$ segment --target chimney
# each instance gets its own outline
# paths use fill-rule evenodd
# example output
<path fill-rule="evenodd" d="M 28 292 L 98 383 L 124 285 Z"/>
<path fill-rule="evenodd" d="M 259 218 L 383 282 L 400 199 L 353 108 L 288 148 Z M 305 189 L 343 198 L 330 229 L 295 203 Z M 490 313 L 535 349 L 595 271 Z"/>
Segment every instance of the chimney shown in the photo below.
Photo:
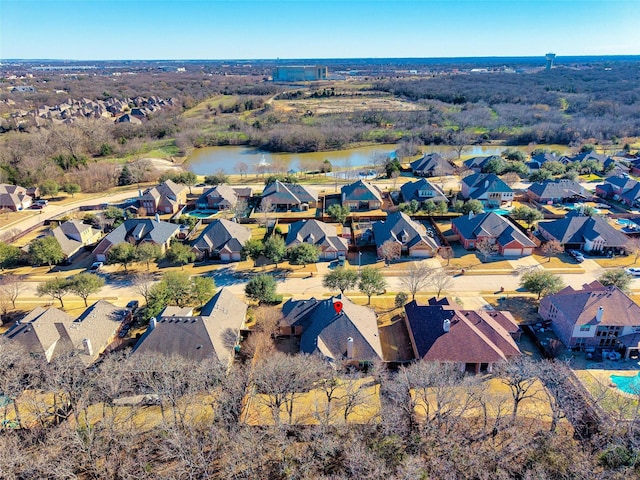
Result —
<path fill-rule="evenodd" d="M 83 346 L 84 350 L 84 353 L 89 356 L 93 356 L 93 351 L 90 339 L 86 338 L 85 337 L 82 341 Z"/>
<path fill-rule="evenodd" d="M 474 214 L 473 211 L 469 211 L 468 215 L 468 219 L 470 220 L 474 218 Z"/>
<path fill-rule="evenodd" d="M 150 320 L 148 328 L 148 331 L 150 331 L 154 330 L 157 324 L 157 320 L 156 317 L 152 317 Z"/>
<path fill-rule="evenodd" d="M 485 188 L 488 188 L 489 186 L 489 180 L 487 180 L 489 179 L 485 180 Z"/>
<path fill-rule="evenodd" d="M 603 314 L 604 310 L 604 307 L 603 306 L 599 306 L 596 315 L 596 322 L 599 323 L 602 321 Z"/>
<path fill-rule="evenodd" d="M 159 213 L 156 212 L 155 217 L 156 222 L 160 222 L 160 218 Z"/>
<path fill-rule="evenodd" d="M 347 340 L 347 359 L 353 359 L 353 339 L 352 337 L 348 337 Z"/>
<path fill-rule="evenodd" d="M 443 322 L 443 330 L 444 332 L 448 332 L 450 331 L 450 327 L 451 323 L 449 319 L 445 319 Z"/>

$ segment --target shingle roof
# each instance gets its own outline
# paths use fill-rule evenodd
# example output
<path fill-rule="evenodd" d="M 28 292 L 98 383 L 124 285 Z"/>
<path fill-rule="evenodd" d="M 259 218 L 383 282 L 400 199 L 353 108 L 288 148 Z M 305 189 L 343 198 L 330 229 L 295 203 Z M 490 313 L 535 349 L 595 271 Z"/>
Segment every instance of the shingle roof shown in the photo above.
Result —
<path fill-rule="evenodd" d="M 415 350 L 420 358 L 427 361 L 436 361 L 470 363 L 490 363 L 508 359 L 521 354 L 517 345 L 510 334 L 518 331 L 518 326 L 509 312 L 494 312 L 463 310 L 456 305 L 435 304 L 431 305 L 419 305 L 415 300 L 405 305 L 406 320 L 412 334 Z M 445 331 L 445 319 L 449 322 L 449 331 Z"/>
<path fill-rule="evenodd" d="M 467 160 L 463 162 L 463 165 L 470 169 L 477 168 L 481 169 L 485 167 L 488 162 L 493 159 L 497 159 L 502 160 L 502 157 L 495 155 L 487 156 L 474 157 Z"/>
<path fill-rule="evenodd" d="M 158 221 L 150 219 L 138 218 L 136 219 L 129 219 L 108 234 L 97 246 L 95 250 L 102 251 L 101 246 L 103 242 L 108 245 L 114 245 L 126 241 L 127 237 L 132 234 L 134 230 L 139 229 L 144 236 L 139 241 L 151 241 L 158 244 L 164 244 L 179 230 L 179 226 L 168 222 Z"/>
<path fill-rule="evenodd" d="M 135 346 L 133 353 L 137 355 L 146 354 L 153 352 L 167 356 L 177 355 L 191 360 L 202 361 L 214 358 L 226 366 L 232 361 L 234 347 L 240 330 L 243 326 L 246 316 L 247 306 L 245 302 L 239 299 L 226 288 L 221 288 L 203 308 L 200 316 L 164 316 L 159 318 L 156 324 L 148 329 Z"/>
<path fill-rule="evenodd" d="M 378 187 L 362 180 L 359 180 L 351 184 L 341 187 L 341 192 L 343 201 L 376 201 L 382 202 L 382 194 Z"/>
<path fill-rule="evenodd" d="M 321 248 L 323 251 L 329 249 L 340 251 L 344 251 L 348 249 L 348 244 L 347 240 L 338 236 L 336 227 L 332 225 L 313 219 L 309 220 L 303 220 L 290 224 L 286 239 L 286 244 L 287 248 L 302 243 L 311 243 Z"/>
<path fill-rule="evenodd" d="M 209 198 L 219 198 L 221 203 L 225 203 L 231 206 L 237 204 L 238 196 L 236 190 L 230 186 L 226 185 L 218 185 L 204 192 L 198 199 L 196 203 L 207 203 Z"/>
<path fill-rule="evenodd" d="M 417 173 L 451 174 L 454 170 L 453 166 L 445 159 L 437 153 L 431 153 L 423 155 L 423 157 L 410 163 L 412 170 Z"/>
<path fill-rule="evenodd" d="M 221 250 L 226 247 L 233 252 L 239 252 L 252 235 L 250 229 L 239 224 L 225 219 L 218 219 L 208 225 L 194 242 L 193 247 L 203 251 Z"/>
<path fill-rule="evenodd" d="M 585 197 L 586 195 L 585 189 L 577 182 L 567 179 L 562 179 L 560 180 L 548 180 L 541 182 L 536 182 L 531 184 L 528 190 L 541 198 L 566 198 L 574 196 L 580 196 Z"/>
<path fill-rule="evenodd" d="M 69 257 L 78 251 L 84 245 L 80 242 L 68 237 L 64 232 L 61 227 L 57 227 L 49 232 L 49 235 L 53 236 L 56 240 L 60 246 L 65 256 Z"/>
<path fill-rule="evenodd" d="M 507 184 L 494 174 L 487 174 L 477 173 L 463 178 L 462 182 L 469 186 L 470 190 L 469 198 L 475 199 L 480 197 L 485 193 L 491 193 L 514 192 Z"/>
<path fill-rule="evenodd" d="M 538 226 L 562 244 L 569 243 L 584 243 L 584 239 L 592 239 L 600 236 L 606 240 L 607 246 L 614 247 L 619 247 L 627 244 L 628 238 L 622 233 L 611 226 L 604 218 L 596 217 L 582 216 L 577 212 L 571 212 L 564 218 L 546 222 L 539 222 Z"/>
<path fill-rule="evenodd" d="M 300 352 L 312 354 L 317 352 L 333 360 L 341 360 L 346 358 L 348 337 L 353 339 L 353 359 L 359 361 L 371 361 L 377 359 L 382 359 L 382 349 L 378 332 L 376 315 L 374 311 L 366 307 L 354 304 L 347 298 L 342 295 L 323 300 L 290 300 L 282 307 L 285 318 L 282 322 L 286 325 L 301 325 L 305 327 L 301 338 L 300 347 Z M 342 313 L 337 314 L 333 305 L 334 301 L 341 301 L 343 305 Z"/>
<path fill-rule="evenodd" d="M 582 289 L 577 290 L 569 286 L 555 294 L 544 297 L 542 301 L 556 306 L 571 323 L 577 325 L 630 326 L 640 326 L 640 306 L 618 288 L 614 286 L 604 286 L 597 281 L 591 283 L 583 285 Z M 596 322 L 596 313 L 600 307 L 604 307 L 601 322 Z"/>
<path fill-rule="evenodd" d="M 396 212 L 388 215 L 385 221 L 380 221 L 374 222 L 372 226 L 375 240 L 377 247 L 381 247 L 384 242 L 390 239 L 398 241 L 402 243 L 410 248 L 420 241 L 425 242 L 434 249 L 439 248 L 433 239 L 426 234 L 426 228 L 421 224 L 412 220 L 409 216 L 402 212 Z M 407 237 L 407 242 L 402 242 L 400 238 L 404 233 Z"/>
<path fill-rule="evenodd" d="M 316 202 L 318 198 L 318 195 L 316 191 L 305 186 L 297 184 L 286 184 L 279 181 L 276 181 L 266 186 L 262 194 L 262 201 L 268 198 L 272 205 L 279 204 L 297 205 L 303 203 Z"/>
<path fill-rule="evenodd" d="M 535 243 L 516 227 L 507 219 L 493 212 L 488 212 L 477 215 L 463 216 L 453 219 L 452 223 L 464 238 L 469 239 L 474 239 L 480 236 L 489 236 L 496 239 L 500 245 L 505 245 L 514 240 L 526 247 L 535 247 Z"/>
<path fill-rule="evenodd" d="M 424 178 L 422 178 L 414 182 L 408 182 L 402 185 L 400 189 L 405 202 L 410 202 L 411 200 L 424 201 L 428 200 L 439 201 L 448 201 L 443 191 L 438 187 L 434 185 Z M 419 197 L 419 191 L 434 191 L 434 197 Z"/>

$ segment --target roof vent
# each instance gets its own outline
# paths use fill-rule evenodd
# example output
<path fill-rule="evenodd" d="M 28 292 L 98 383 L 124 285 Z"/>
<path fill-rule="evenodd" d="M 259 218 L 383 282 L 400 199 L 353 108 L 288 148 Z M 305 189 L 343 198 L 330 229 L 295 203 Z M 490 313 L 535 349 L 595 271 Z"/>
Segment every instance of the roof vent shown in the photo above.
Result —
<path fill-rule="evenodd" d="M 444 332 L 449 332 L 450 330 L 451 323 L 449 319 L 445 319 L 443 322 L 443 328 Z"/>

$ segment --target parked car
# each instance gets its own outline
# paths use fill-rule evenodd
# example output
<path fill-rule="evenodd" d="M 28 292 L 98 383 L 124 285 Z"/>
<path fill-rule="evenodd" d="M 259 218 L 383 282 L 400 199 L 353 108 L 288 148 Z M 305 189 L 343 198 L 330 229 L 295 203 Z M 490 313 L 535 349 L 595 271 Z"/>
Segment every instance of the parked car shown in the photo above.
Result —
<path fill-rule="evenodd" d="M 569 250 L 568 253 L 571 257 L 575 259 L 578 263 L 582 263 L 585 259 L 583 254 L 581 252 L 574 250 Z"/>
<path fill-rule="evenodd" d="M 89 271 L 96 272 L 100 271 L 104 264 L 103 262 L 95 262 L 89 267 Z"/>
<path fill-rule="evenodd" d="M 343 267 L 345 265 L 345 261 L 346 259 L 344 255 L 338 255 L 338 266 Z"/>
<path fill-rule="evenodd" d="M 43 209 L 44 207 L 44 205 L 43 204 L 35 203 L 30 206 L 31 209 Z"/>
<path fill-rule="evenodd" d="M 635 268 L 631 267 L 633 268 L 628 268 L 624 271 L 628 274 L 634 276 L 640 276 L 640 268 Z"/>

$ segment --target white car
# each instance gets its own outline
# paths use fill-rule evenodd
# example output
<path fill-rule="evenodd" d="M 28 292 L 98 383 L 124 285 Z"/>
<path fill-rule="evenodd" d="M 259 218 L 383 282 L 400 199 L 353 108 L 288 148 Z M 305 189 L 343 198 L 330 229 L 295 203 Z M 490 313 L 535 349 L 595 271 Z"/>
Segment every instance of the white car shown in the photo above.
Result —
<path fill-rule="evenodd" d="M 628 274 L 634 276 L 640 276 L 640 268 L 628 268 L 624 271 Z"/>
<path fill-rule="evenodd" d="M 89 271 L 95 272 L 100 271 L 104 264 L 103 262 L 95 262 L 90 266 Z"/>

